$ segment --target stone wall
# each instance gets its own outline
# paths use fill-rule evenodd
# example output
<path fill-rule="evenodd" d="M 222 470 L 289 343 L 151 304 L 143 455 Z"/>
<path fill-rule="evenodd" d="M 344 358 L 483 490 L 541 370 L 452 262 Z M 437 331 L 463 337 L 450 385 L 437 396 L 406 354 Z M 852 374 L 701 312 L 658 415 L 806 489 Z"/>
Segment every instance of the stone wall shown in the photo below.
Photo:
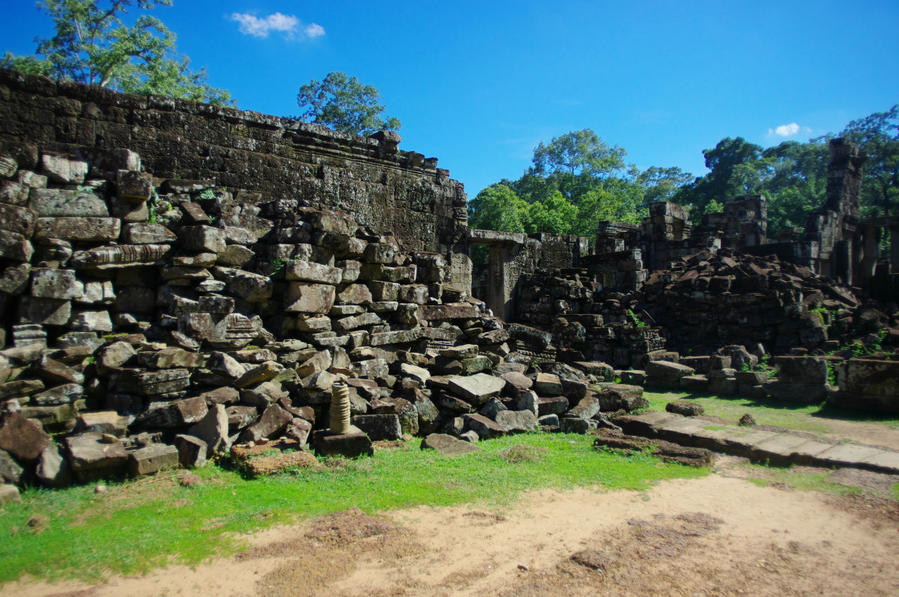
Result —
<path fill-rule="evenodd" d="M 461 289 L 469 284 L 469 267 L 465 249 L 467 221 L 465 195 L 462 184 L 449 178 L 449 171 L 437 167 L 437 159 L 398 149 L 399 135 L 382 132 L 370 138 L 361 138 L 275 116 L 160 97 L 129 95 L 73 84 L 56 84 L 42 77 L 24 77 L 12 71 L 0 70 L 0 149 L 14 156 L 23 170 L 34 170 L 41 154 L 55 153 L 95 163 L 94 157 L 103 149 L 128 148 L 141 156 L 143 169 L 158 179 L 196 179 L 222 189 L 220 211 L 234 213 L 277 199 L 297 200 L 302 205 L 350 212 L 359 225 L 371 227 L 380 234 L 392 234 L 405 249 L 440 253 L 451 261 L 453 280 Z"/>

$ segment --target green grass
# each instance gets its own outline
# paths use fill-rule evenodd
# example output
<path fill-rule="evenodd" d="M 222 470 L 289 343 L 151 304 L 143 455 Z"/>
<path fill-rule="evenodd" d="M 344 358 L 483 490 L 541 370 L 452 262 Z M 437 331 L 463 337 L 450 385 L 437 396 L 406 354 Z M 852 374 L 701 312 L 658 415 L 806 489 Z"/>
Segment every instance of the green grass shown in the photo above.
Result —
<path fill-rule="evenodd" d="M 747 463 L 743 465 L 752 468 L 750 474 L 759 476 L 751 476 L 747 480 L 757 485 L 763 486 L 780 485 L 803 491 L 813 491 L 838 495 L 861 495 L 864 491 L 859 487 L 837 483 L 829 480 L 830 472 L 804 472 L 789 468 L 769 467 L 761 465 Z"/>
<path fill-rule="evenodd" d="M 644 392 L 643 396 L 650 402 L 650 409 L 664 411 L 667 403 L 676 400 L 687 399 L 701 405 L 707 415 L 718 417 L 730 423 L 736 424 L 740 417 L 747 413 L 751 414 L 758 424 L 775 426 L 813 433 L 826 433 L 832 430 L 827 420 L 833 419 L 882 424 L 894 429 L 899 429 L 899 417 L 833 408 L 826 405 L 808 405 L 770 400 L 761 400 L 739 397 L 722 397 L 710 395 L 696 395 L 678 392 Z"/>
<path fill-rule="evenodd" d="M 56 491 L 26 490 L 21 503 L 0 506 L 0 582 L 14 580 L 25 574 L 44 579 L 75 578 L 94 581 L 110 573 L 133 574 L 174 562 L 193 564 L 211 556 L 231 554 L 244 545 L 239 535 L 269 526 L 356 507 L 371 512 L 422 505 L 443 506 L 471 503 L 502 508 L 527 489 L 597 486 L 607 489 L 645 490 L 655 481 L 678 477 L 699 477 L 708 471 L 664 463 L 646 453 L 629 457 L 593 449 L 590 436 L 559 434 L 529 434 L 481 442 L 479 453 L 452 458 L 419 449 L 418 439 L 402 449 L 375 452 L 374 457 L 340 462 L 340 466 L 324 471 L 303 470 L 255 480 L 245 480 L 235 472 L 212 466 L 196 471 L 203 483 L 190 489 L 177 484 L 175 473 L 165 473 L 147 479 L 109 484 L 107 493 L 95 494 L 91 485 Z M 503 451 L 517 445 L 529 446 L 534 458 L 507 458 Z M 44 520 L 41 533 L 27 525 L 32 516 Z"/>

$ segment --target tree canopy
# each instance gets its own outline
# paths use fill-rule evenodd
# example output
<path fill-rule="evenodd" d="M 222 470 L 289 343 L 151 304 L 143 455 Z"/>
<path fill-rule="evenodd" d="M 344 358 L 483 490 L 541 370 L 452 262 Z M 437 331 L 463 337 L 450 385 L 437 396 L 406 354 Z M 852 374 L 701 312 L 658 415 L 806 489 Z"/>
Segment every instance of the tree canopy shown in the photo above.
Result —
<path fill-rule="evenodd" d="M 170 7 L 172 0 L 41 0 L 36 6 L 50 15 L 54 23 L 55 35 L 49 39 L 38 38 L 35 56 L 17 56 L 7 52 L 1 64 L 24 73 L 45 75 L 60 81 L 72 81 L 131 93 L 163 95 L 218 104 L 233 103 L 228 92 L 208 85 L 205 71 L 191 72 L 188 57 L 178 55 L 175 48 L 175 36 L 159 19 L 143 13 L 129 26 L 123 19 L 129 8 L 134 7 L 140 11 L 151 11 L 158 5 Z"/>
<path fill-rule="evenodd" d="M 865 156 L 860 201 L 862 216 L 899 214 L 899 104 L 890 109 L 850 122 L 842 131 L 805 142 L 787 141 L 765 149 L 740 137 L 721 139 L 715 147 L 702 151 L 709 173 L 696 178 L 678 168 L 650 167 L 643 171 L 625 162 L 626 150 L 605 142 L 591 129 L 573 131 L 536 146 L 530 168 L 517 180 L 505 180 L 482 191 L 469 204 L 471 227 L 532 233 L 537 232 L 571 233 L 592 238 L 600 221 L 639 222 L 647 213 L 647 206 L 654 201 L 674 201 L 691 207 L 691 216 L 697 223 L 703 214 L 722 210 L 725 202 L 739 195 L 762 194 L 768 199 L 768 225 L 769 237 L 803 227 L 809 213 L 823 205 L 826 194 L 828 141 L 838 135 L 857 143 Z"/>
<path fill-rule="evenodd" d="M 589 128 L 555 137 L 547 143 L 539 143 L 534 151 L 532 165 L 518 180 L 505 180 L 484 190 L 468 204 L 471 227 L 530 233 L 541 232 L 593 236 L 600 221 L 608 220 L 637 222 L 647 214 L 647 201 L 671 198 L 679 187 L 693 178 L 677 168 L 652 168 L 643 172 L 625 162 L 626 153 L 623 148 L 608 144 Z"/>
<path fill-rule="evenodd" d="M 349 77 L 341 72 L 331 72 L 321 81 L 314 80 L 300 87 L 297 97 L 297 103 L 303 111 L 300 117 L 303 121 L 328 126 L 338 131 L 358 135 L 369 135 L 381 130 L 396 131 L 402 126 L 397 118 L 383 116 L 385 108 L 380 102 L 380 94 L 375 87 L 361 83 L 356 77 Z"/>

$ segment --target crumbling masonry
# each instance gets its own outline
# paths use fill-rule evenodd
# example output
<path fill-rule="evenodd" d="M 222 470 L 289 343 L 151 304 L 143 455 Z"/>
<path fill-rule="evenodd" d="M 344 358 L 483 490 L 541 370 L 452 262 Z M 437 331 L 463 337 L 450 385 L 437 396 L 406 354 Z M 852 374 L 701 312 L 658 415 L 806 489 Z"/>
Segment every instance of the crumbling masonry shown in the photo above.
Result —
<path fill-rule="evenodd" d="M 312 454 L 370 454 L 373 442 L 422 434 L 425 446 L 459 453 L 481 438 L 535 429 L 585 432 L 610 423 L 606 413 L 644 406 L 643 383 L 701 384 L 704 367 L 723 391 L 739 391 L 731 365 L 760 356 L 749 340 L 780 346 L 820 345 L 859 316 L 859 301 L 848 289 L 824 283 L 811 270 L 895 282 L 852 235 L 893 221 L 858 222 L 851 208 L 852 189 L 837 181 L 815 237 L 778 249 L 808 260 L 788 268 L 759 254 L 751 264 L 734 256 L 733 249 L 768 250 L 759 199 L 729 203 L 730 215 L 692 231 L 679 207 L 660 203 L 642 228 L 609 223 L 599 231 L 593 252 L 585 238 L 531 236 L 468 230 L 464 188 L 431 158 L 398 149 L 399 135 L 381 132 L 366 140 L 286 119 L 164 98 L 124 95 L 0 70 L 0 476 L 5 483 L 56 486 L 110 477 L 148 474 L 170 466 L 197 466 L 230 453 L 253 475 L 308 463 Z M 749 338 L 723 356 L 681 357 L 671 349 L 688 336 L 676 323 L 698 301 L 732 301 L 729 318 L 694 342 L 712 352 L 740 330 L 775 328 L 777 337 Z M 470 245 L 487 244 L 491 258 L 484 303 L 471 297 Z M 349 384 L 350 433 L 328 431 L 332 389 L 340 379 Z M 844 389 L 856 384 L 874 407 L 892 407 L 880 397 L 898 377 L 889 369 L 880 388 L 847 364 Z M 864 316 L 873 329 L 886 328 L 888 316 L 875 310 Z M 765 379 L 742 379 L 746 392 L 768 392 Z M 826 306 L 832 323 L 808 315 L 813 306 Z M 275 445 L 284 449 L 282 460 L 258 457 Z M 755 328 L 738 321 L 743 316 L 763 318 Z M 850 150 L 847 173 L 858 166 Z M 761 292 L 736 292 L 755 283 Z"/>

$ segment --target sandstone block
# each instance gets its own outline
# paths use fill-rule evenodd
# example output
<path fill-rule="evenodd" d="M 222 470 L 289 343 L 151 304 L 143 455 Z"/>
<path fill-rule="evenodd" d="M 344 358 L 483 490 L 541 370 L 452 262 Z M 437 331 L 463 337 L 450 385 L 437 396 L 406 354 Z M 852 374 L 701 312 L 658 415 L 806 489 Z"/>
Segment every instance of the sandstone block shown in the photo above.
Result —
<path fill-rule="evenodd" d="M 173 232 L 166 227 L 158 223 L 140 222 L 133 222 L 125 225 L 122 236 L 122 241 L 126 243 L 135 244 L 152 244 L 171 243 L 175 241 L 177 237 Z"/>
<path fill-rule="evenodd" d="M 285 278 L 290 281 L 301 281 L 336 285 L 341 283 L 342 277 L 342 269 L 313 262 L 299 260 L 297 261 L 292 261 L 285 267 Z"/>
<path fill-rule="evenodd" d="M 483 405 L 488 400 L 493 397 L 498 396 L 505 385 L 505 379 L 482 373 L 479 373 L 474 375 L 462 377 L 451 377 L 448 383 L 448 388 L 452 393 L 466 401 L 477 406 Z"/>
<path fill-rule="evenodd" d="M 42 429 L 41 425 L 19 413 L 12 413 L 4 416 L 0 424 L 0 449 L 4 450 L 19 460 L 32 462 L 38 459 L 45 447 L 51 443 L 50 436 Z"/>
<path fill-rule="evenodd" d="M 117 240 L 121 231 L 121 220 L 117 218 L 99 217 L 38 217 L 34 239 L 47 239 L 54 238 L 76 242 L 108 242 Z"/>
<path fill-rule="evenodd" d="M 289 283 L 285 304 L 285 311 L 289 313 L 310 313 L 325 314 L 329 312 L 334 303 L 336 296 L 336 290 L 334 286 L 330 285 L 296 282 Z"/>
<path fill-rule="evenodd" d="M 226 247 L 226 242 L 224 232 L 220 229 L 204 225 L 182 227 L 179 237 L 179 241 L 182 247 L 188 250 L 202 252 L 222 253 Z"/>

